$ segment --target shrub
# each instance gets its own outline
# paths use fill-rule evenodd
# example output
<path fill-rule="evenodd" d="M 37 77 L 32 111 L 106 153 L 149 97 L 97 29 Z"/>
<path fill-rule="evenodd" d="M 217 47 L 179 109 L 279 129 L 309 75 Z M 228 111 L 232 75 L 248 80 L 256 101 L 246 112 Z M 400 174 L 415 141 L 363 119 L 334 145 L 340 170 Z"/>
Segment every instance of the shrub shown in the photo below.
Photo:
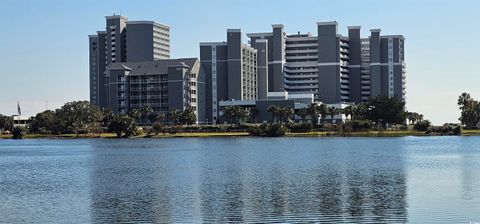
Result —
<path fill-rule="evenodd" d="M 323 124 L 323 129 L 328 132 L 333 132 L 338 131 L 338 128 L 336 124 L 325 124 L 324 126 Z"/>
<path fill-rule="evenodd" d="M 160 122 L 155 122 L 154 124 L 153 122 L 152 128 L 156 135 L 157 135 L 161 132 L 163 132 L 164 128 L 163 124 Z"/>
<path fill-rule="evenodd" d="M 287 129 L 284 124 L 280 123 L 275 123 L 273 124 L 269 123 L 265 123 L 257 127 L 252 126 L 247 129 L 251 136 L 270 137 L 279 137 L 284 136 L 287 130 Z"/>
<path fill-rule="evenodd" d="M 138 127 L 135 131 L 135 136 L 139 136 L 144 134 L 144 129 L 142 127 Z"/>
<path fill-rule="evenodd" d="M 304 123 L 300 124 L 294 124 L 290 125 L 290 131 L 296 133 L 304 133 L 309 132 L 313 130 L 313 124 L 309 123 Z"/>
<path fill-rule="evenodd" d="M 25 133 L 25 128 L 17 126 L 13 128 L 12 133 L 12 138 L 15 139 L 22 139 Z"/>
<path fill-rule="evenodd" d="M 428 129 L 426 133 L 426 134 L 433 135 L 461 135 L 463 130 L 461 126 L 460 125 L 452 124 L 445 124 L 442 126 L 433 126 Z"/>
<path fill-rule="evenodd" d="M 352 127 L 348 125 L 344 125 L 343 127 L 343 131 L 347 133 L 353 132 L 353 128 Z"/>
<path fill-rule="evenodd" d="M 426 120 L 424 120 L 417 122 L 414 126 L 414 130 L 419 131 L 427 131 L 431 125 L 430 121 Z"/>
<path fill-rule="evenodd" d="M 453 131 L 452 131 L 454 135 L 462 135 L 463 129 L 464 128 L 460 125 L 456 125 L 453 129 Z"/>
<path fill-rule="evenodd" d="M 347 122 L 346 121 L 346 126 L 347 126 L 351 127 L 352 130 L 356 132 L 357 131 L 367 131 L 372 129 L 373 125 L 373 124 L 371 121 L 367 120 L 351 120 Z"/>

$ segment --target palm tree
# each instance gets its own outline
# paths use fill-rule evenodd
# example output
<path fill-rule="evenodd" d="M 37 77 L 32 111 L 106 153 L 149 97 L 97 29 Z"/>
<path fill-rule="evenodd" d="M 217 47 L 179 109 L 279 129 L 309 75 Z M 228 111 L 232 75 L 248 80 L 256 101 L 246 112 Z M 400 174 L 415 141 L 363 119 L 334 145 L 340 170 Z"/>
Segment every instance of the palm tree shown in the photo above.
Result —
<path fill-rule="evenodd" d="M 178 109 L 174 108 L 173 107 L 170 111 L 170 117 L 171 121 L 175 124 L 174 125 L 178 124 L 180 119 L 181 113 Z"/>
<path fill-rule="evenodd" d="M 279 114 L 281 122 L 291 122 L 291 119 L 294 114 L 294 110 L 292 108 L 288 107 L 279 107 Z"/>
<path fill-rule="evenodd" d="M 155 121 L 158 122 L 162 123 L 165 119 L 166 118 L 165 114 L 161 113 L 160 113 L 155 117 Z"/>
<path fill-rule="evenodd" d="M 419 122 L 423 121 L 424 117 L 424 115 L 422 114 L 418 114 L 417 112 L 417 119 Z"/>
<path fill-rule="evenodd" d="M 338 113 L 338 109 L 337 109 L 334 107 L 328 107 L 326 113 L 327 111 L 327 114 L 331 116 L 331 122 L 333 123 L 334 116 Z"/>
<path fill-rule="evenodd" d="M 304 123 L 307 115 L 308 114 L 307 112 L 307 108 L 303 108 L 299 109 L 297 113 L 298 113 L 298 114 L 301 118 L 302 123 Z"/>
<path fill-rule="evenodd" d="M 367 116 L 369 110 L 369 106 L 368 103 L 363 102 L 358 104 L 354 107 L 354 110 L 353 115 L 354 119 L 359 120 L 364 120 L 368 117 Z"/>
<path fill-rule="evenodd" d="M 151 117 L 149 117 L 152 112 L 153 114 L 153 110 L 151 106 L 149 105 L 144 105 L 140 110 L 140 115 L 142 119 L 145 119 L 149 122 L 147 123 L 151 123 L 150 118 Z"/>
<path fill-rule="evenodd" d="M 412 112 L 407 112 L 407 119 L 411 125 L 412 124 L 413 124 L 414 117 L 414 113 Z"/>
<path fill-rule="evenodd" d="M 460 107 L 460 110 L 463 110 L 469 106 L 470 106 L 471 102 L 472 102 L 472 98 L 471 98 L 470 94 L 464 92 L 464 93 L 461 94 L 458 99 L 457 103 Z"/>
<path fill-rule="evenodd" d="M 326 117 L 328 113 L 327 110 L 328 106 L 327 108 L 326 104 L 320 104 L 318 107 L 318 112 L 321 116 L 321 117 L 323 121 Z"/>
<path fill-rule="evenodd" d="M 239 106 L 229 106 L 225 108 L 225 110 L 224 115 L 232 121 L 231 123 L 234 123 L 238 125 L 241 122 L 239 121 L 243 121 L 248 115 L 248 112 L 243 108 Z"/>
<path fill-rule="evenodd" d="M 249 113 L 251 120 L 255 123 L 257 123 L 257 119 L 258 111 L 256 107 L 252 107 L 249 109 Z"/>
<path fill-rule="evenodd" d="M 348 119 L 349 115 L 351 119 L 353 115 L 355 108 L 354 110 L 354 105 L 350 105 L 346 107 L 345 107 L 343 111 L 346 117 L 346 119 Z"/>
<path fill-rule="evenodd" d="M 307 109 L 306 108 L 306 113 L 311 116 L 312 123 L 317 124 L 318 124 L 318 116 L 319 112 L 318 108 L 319 109 L 317 104 L 316 103 L 312 103 L 312 105 L 311 103 Z"/>
<path fill-rule="evenodd" d="M 274 119 L 274 123 L 278 122 L 277 121 L 277 118 L 279 110 L 280 109 L 279 106 L 275 105 L 272 105 L 268 107 L 267 110 L 267 111 L 271 113 Z"/>

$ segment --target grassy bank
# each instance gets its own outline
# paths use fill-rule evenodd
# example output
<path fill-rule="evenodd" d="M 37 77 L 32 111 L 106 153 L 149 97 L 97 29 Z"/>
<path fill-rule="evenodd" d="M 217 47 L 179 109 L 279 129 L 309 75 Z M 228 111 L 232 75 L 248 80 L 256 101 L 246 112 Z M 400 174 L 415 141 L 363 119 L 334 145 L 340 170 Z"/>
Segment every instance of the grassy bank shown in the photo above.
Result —
<path fill-rule="evenodd" d="M 336 132 L 318 132 L 296 133 L 287 133 L 286 136 L 297 137 L 317 137 L 315 136 L 324 137 L 332 137 L 336 136 L 343 137 L 392 137 L 415 136 L 426 136 L 425 132 L 421 132 L 410 130 L 412 131 L 377 131 L 355 132 L 342 133 Z"/>
<path fill-rule="evenodd" d="M 473 130 L 463 130 L 462 135 L 465 136 L 480 136 L 480 129 L 477 129 Z"/>
<path fill-rule="evenodd" d="M 424 132 L 420 132 L 412 130 L 406 131 L 376 131 L 354 132 L 318 132 L 314 131 L 305 133 L 294 133 L 290 132 L 286 133 L 285 137 L 392 137 L 415 136 L 427 136 Z M 145 135 L 135 136 L 131 138 L 161 138 L 184 137 L 242 137 L 249 136 L 249 132 L 183 132 L 181 133 L 151 135 Z M 82 134 L 78 135 L 74 134 L 49 135 L 33 134 L 28 134 L 23 137 L 26 139 L 70 139 L 93 138 L 116 138 L 115 133 L 102 133 L 100 134 L 88 134 L 86 135 Z M 480 136 L 480 130 L 464 130 L 461 136 Z M 0 139 L 8 139 L 12 138 L 12 135 L 0 135 Z"/>

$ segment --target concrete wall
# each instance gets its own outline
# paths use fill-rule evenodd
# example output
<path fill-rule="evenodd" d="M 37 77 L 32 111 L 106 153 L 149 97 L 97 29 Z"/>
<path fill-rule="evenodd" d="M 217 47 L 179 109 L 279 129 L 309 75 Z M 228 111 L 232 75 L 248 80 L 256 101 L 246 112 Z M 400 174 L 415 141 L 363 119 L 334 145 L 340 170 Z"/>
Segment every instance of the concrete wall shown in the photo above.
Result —
<path fill-rule="evenodd" d="M 295 103 L 293 99 L 291 100 L 258 100 L 257 99 L 255 109 L 256 107 L 257 113 L 256 117 L 257 122 L 261 123 L 263 122 L 274 121 L 273 117 L 271 113 L 267 111 L 269 106 L 274 105 L 285 107 L 289 107 L 293 109 L 294 109 Z"/>
<path fill-rule="evenodd" d="M 205 82 L 205 98 L 206 118 L 204 118 L 209 120 L 207 121 L 213 121 L 212 110 L 212 57 L 212 46 L 200 46 L 200 58 L 201 68 Z"/>
<path fill-rule="evenodd" d="M 340 90 L 340 64 L 339 51 L 339 41 L 337 35 L 337 28 L 338 24 L 335 22 L 330 22 L 326 23 L 317 23 L 318 33 L 318 61 L 319 65 L 318 69 L 319 75 L 319 101 L 326 103 L 336 103 L 341 101 Z"/>
<path fill-rule="evenodd" d="M 350 101 L 357 103 L 362 102 L 361 95 L 361 67 L 360 69 L 361 61 L 361 56 L 360 27 L 349 27 L 349 35 L 348 33 L 349 41 L 349 69 L 350 75 L 349 73 L 350 89 Z"/>
<path fill-rule="evenodd" d="M 169 110 L 175 108 L 179 110 L 185 110 L 185 88 L 184 83 L 185 75 L 187 71 L 187 67 L 179 66 L 169 66 L 168 69 L 168 104 Z"/>
<path fill-rule="evenodd" d="M 255 43 L 255 47 L 257 50 L 257 98 L 260 99 L 267 99 L 268 85 L 268 40 L 260 40 Z"/>
<path fill-rule="evenodd" d="M 284 74 L 285 52 L 285 38 L 283 29 L 283 25 L 272 25 L 273 30 L 272 45 L 272 57 L 270 62 L 271 70 L 269 70 L 269 75 L 271 71 L 271 74 L 268 79 L 272 81 L 268 91 L 275 92 L 284 91 Z"/>
<path fill-rule="evenodd" d="M 99 84 L 100 82 L 98 72 L 98 49 L 98 40 L 96 35 L 91 35 L 93 36 L 89 36 L 89 83 L 90 99 L 90 103 L 99 106 L 99 98 L 98 100 L 99 92 Z"/>
<path fill-rule="evenodd" d="M 228 29 L 227 32 L 227 56 L 228 60 L 227 64 L 228 68 L 228 90 L 227 88 L 228 95 L 228 99 L 232 99 L 241 100 L 242 98 L 242 70 L 243 72 L 242 64 L 241 35 L 241 31 L 236 29 Z"/>
<path fill-rule="evenodd" d="M 127 23 L 126 28 L 128 32 L 126 38 L 127 43 L 126 46 L 126 61 L 130 62 L 141 61 L 149 61 L 154 60 L 153 49 L 153 23 L 149 24 L 149 23 L 140 24 L 142 23 L 135 23 L 133 24 Z"/>
<path fill-rule="evenodd" d="M 370 45 L 370 49 L 371 71 L 371 96 L 374 96 L 382 94 L 382 86 L 381 67 L 380 62 L 381 64 L 381 59 L 380 36 L 380 30 L 371 30 Z"/>
<path fill-rule="evenodd" d="M 98 99 L 99 107 L 102 108 L 106 108 L 108 104 L 107 100 L 107 95 L 106 80 L 107 80 L 105 76 L 106 66 L 106 56 L 105 52 L 106 46 L 105 42 L 106 40 L 106 36 L 105 32 L 99 32 L 97 33 L 98 43 L 98 49 L 99 49 L 97 53 L 98 69 L 98 78 L 99 82 Z"/>
<path fill-rule="evenodd" d="M 120 16 L 106 16 L 106 39 L 107 47 L 106 45 L 107 59 L 107 63 L 112 63 L 112 44 L 111 46 L 112 41 L 115 41 L 115 62 L 126 62 L 126 54 L 125 56 L 126 50 L 126 24 L 127 18 Z M 115 40 L 113 40 L 112 31 L 111 26 L 115 26 L 114 32 Z"/>

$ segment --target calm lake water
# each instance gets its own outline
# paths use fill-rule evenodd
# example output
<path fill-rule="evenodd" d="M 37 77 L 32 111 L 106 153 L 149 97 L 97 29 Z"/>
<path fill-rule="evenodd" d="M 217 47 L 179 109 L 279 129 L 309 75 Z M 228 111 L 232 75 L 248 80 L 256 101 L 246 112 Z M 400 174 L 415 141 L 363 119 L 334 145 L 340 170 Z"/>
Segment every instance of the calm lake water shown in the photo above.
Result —
<path fill-rule="evenodd" d="M 26 140 L 0 140 L 0 223 L 94 223 L 131 222 L 160 223 L 183 222 L 191 223 L 206 222 L 330 222 L 379 223 L 385 222 L 398 223 L 459 223 L 480 222 L 480 137 L 403 137 L 399 138 L 196 138 L 140 139 Z"/>

